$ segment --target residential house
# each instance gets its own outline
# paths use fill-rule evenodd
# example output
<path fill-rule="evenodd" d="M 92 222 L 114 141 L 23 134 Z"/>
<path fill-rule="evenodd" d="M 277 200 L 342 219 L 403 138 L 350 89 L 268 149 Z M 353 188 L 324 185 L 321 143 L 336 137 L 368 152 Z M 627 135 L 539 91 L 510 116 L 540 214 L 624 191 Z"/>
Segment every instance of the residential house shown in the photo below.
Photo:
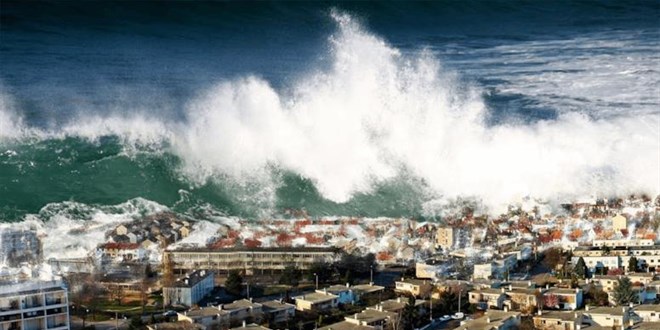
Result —
<path fill-rule="evenodd" d="M 345 321 L 355 324 L 363 326 L 369 326 L 375 328 L 373 329 L 382 330 L 388 328 L 395 322 L 398 320 L 399 316 L 398 314 L 382 310 L 372 309 L 365 309 L 360 313 L 356 313 L 352 315 L 345 317 Z"/>
<path fill-rule="evenodd" d="M 229 326 L 228 318 L 223 318 L 224 312 L 217 307 L 206 307 L 202 308 L 194 308 L 190 310 L 177 314 L 177 322 L 187 322 L 193 324 L 202 326 L 202 328 L 211 327 L 216 327 Z"/>
<path fill-rule="evenodd" d="M 639 305 L 633 308 L 635 314 L 637 314 L 641 318 L 643 322 L 660 322 L 660 305 L 656 304 L 652 304 L 648 305 Z M 660 323 L 657 323 L 658 329 L 660 329 Z"/>
<path fill-rule="evenodd" d="M 364 301 L 370 298 L 375 297 L 379 297 L 385 289 L 383 286 L 374 285 L 373 283 L 357 285 L 351 287 L 355 296 L 355 301 Z"/>
<path fill-rule="evenodd" d="M 562 288 L 558 288 L 554 287 L 546 290 L 543 294 L 544 299 L 546 302 L 552 299 L 547 299 L 547 297 L 552 296 L 557 297 L 557 306 L 547 306 L 545 307 L 556 308 L 566 310 L 575 310 L 581 308 L 583 301 L 583 290 L 579 288 L 574 289 Z"/>
<path fill-rule="evenodd" d="M 374 327 L 361 325 L 346 321 L 342 321 L 330 325 L 318 328 L 318 330 L 376 330 Z"/>
<path fill-rule="evenodd" d="M 617 284 L 619 279 L 620 279 L 620 276 L 608 275 L 594 275 L 590 281 L 605 292 L 612 292 Z"/>
<path fill-rule="evenodd" d="M 248 319 L 254 322 L 260 322 L 263 318 L 263 308 L 262 304 L 254 302 L 250 299 L 240 299 L 228 304 L 222 304 L 217 307 L 223 312 L 222 317 L 226 319 L 227 317 L 230 324 L 235 324 L 246 321 Z"/>
<path fill-rule="evenodd" d="M 453 248 L 457 240 L 458 234 L 458 229 L 451 227 L 441 227 L 437 229 L 436 236 L 436 246 L 443 249 L 447 250 Z"/>
<path fill-rule="evenodd" d="M 254 323 L 250 323 L 242 322 L 244 323 L 240 326 L 231 328 L 230 330 L 271 330 L 270 328 L 259 325 Z"/>
<path fill-rule="evenodd" d="M 395 281 L 395 290 L 401 293 L 407 293 L 417 297 L 424 297 L 431 293 L 432 287 L 433 287 L 430 281 L 426 280 L 414 279 L 407 279 L 403 278 L 399 281 Z"/>
<path fill-rule="evenodd" d="M 330 293 L 315 292 L 313 293 L 307 294 L 300 296 L 294 297 L 296 305 L 296 309 L 300 311 L 324 311 L 332 309 L 338 307 L 338 296 Z"/>
<path fill-rule="evenodd" d="M 580 330 L 582 323 L 582 314 L 575 312 L 553 311 L 545 311 L 539 310 L 533 318 L 534 326 L 538 330 Z"/>
<path fill-rule="evenodd" d="M 124 262 L 128 262 L 139 261 L 143 260 L 145 256 L 145 250 L 141 248 L 139 244 L 131 243 L 106 243 L 100 245 L 98 249 L 101 256 Z"/>
<path fill-rule="evenodd" d="M 627 229 L 627 218 L 620 214 L 618 214 L 612 218 L 612 226 L 614 231 L 617 232 Z"/>
<path fill-rule="evenodd" d="M 400 314 L 409 302 L 408 298 L 397 297 L 396 299 L 391 299 L 383 301 L 378 304 L 373 306 L 367 307 L 367 309 L 372 309 Z M 415 306 L 417 309 L 418 315 L 423 315 L 427 313 L 426 307 L 428 306 L 428 300 L 415 299 Z"/>
<path fill-rule="evenodd" d="M 493 310 L 488 310 L 482 317 L 461 322 L 461 325 L 453 329 L 458 330 L 511 330 L 516 329 L 520 324 L 521 319 L 520 317 L 521 313 L 517 312 L 508 312 Z"/>
<path fill-rule="evenodd" d="M 325 288 L 321 290 L 316 290 L 316 292 L 323 293 L 330 293 L 339 296 L 337 300 L 339 304 L 353 304 L 355 301 L 355 296 L 352 289 L 351 289 L 349 283 L 344 286 L 340 285 L 335 285 Z"/>
<path fill-rule="evenodd" d="M 505 291 L 504 288 L 500 289 L 489 289 L 480 289 L 469 291 L 468 295 L 469 303 L 474 304 L 480 309 L 502 309 L 504 306 L 504 302 L 506 299 Z"/>
<path fill-rule="evenodd" d="M 505 292 L 508 299 L 504 301 L 504 306 L 506 306 L 511 310 L 531 310 L 536 307 L 537 307 L 540 302 L 537 298 L 542 295 L 541 289 L 519 289 L 513 288 Z"/>
<path fill-rule="evenodd" d="M 615 327 L 629 324 L 629 319 L 630 317 L 628 307 L 599 307 L 593 308 L 587 305 L 583 314 L 583 323 L 587 323 L 604 327 Z"/>
<path fill-rule="evenodd" d="M 296 306 L 288 303 L 285 303 L 279 300 L 272 300 L 261 303 L 262 309 L 265 319 L 270 321 L 274 323 L 282 323 L 287 321 L 295 317 Z"/>
<path fill-rule="evenodd" d="M 633 272 L 635 273 L 629 273 L 626 275 L 630 280 L 633 283 L 640 283 L 646 286 L 648 285 L 655 280 L 655 273 Z"/>

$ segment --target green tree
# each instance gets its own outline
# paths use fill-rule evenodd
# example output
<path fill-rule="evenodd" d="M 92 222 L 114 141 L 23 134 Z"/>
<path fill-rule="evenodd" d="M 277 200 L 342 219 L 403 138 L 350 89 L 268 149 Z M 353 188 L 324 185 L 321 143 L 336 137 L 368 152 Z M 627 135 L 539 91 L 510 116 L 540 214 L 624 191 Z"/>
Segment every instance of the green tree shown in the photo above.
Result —
<path fill-rule="evenodd" d="M 577 262 L 574 268 L 574 272 L 579 278 L 584 279 L 587 277 L 588 273 L 587 267 L 583 257 L 580 257 Z"/>
<path fill-rule="evenodd" d="M 638 270 L 638 261 L 636 257 L 632 256 L 629 260 L 628 265 L 628 271 L 631 272 L 637 272 Z"/>
<path fill-rule="evenodd" d="M 239 272 L 235 270 L 231 270 L 233 271 L 230 271 L 227 278 L 225 282 L 225 290 L 229 293 L 237 296 L 241 295 L 242 291 L 242 285 L 243 279 Z"/>
<path fill-rule="evenodd" d="M 302 275 L 301 272 L 292 265 L 289 265 L 285 267 L 285 268 L 282 272 L 279 281 L 280 284 L 284 284 L 293 286 L 294 287 L 298 286 L 300 280 Z"/>
<path fill-rule="evenodd" d="M 613 295 L 615 302 L 619 305 L 625 305 L 631 302 L 636 302 L 638 298 L 636 293 L 634 292 L 631 281 L 628 277 L 623 277 L 618 280 L 617 284 L 614 290 Z"/>
<path fill-rule="evenodd" d="M 307 271 L 306 274 L 307 279 L 311 281 L 316 281 L 316 276 L 318 276 L 319 283 L 327 283 L 333 278 L 334 274 L 334 269 L 332 264 L 323 262 L 317 262 L 313 263 Z"/>
<path fill-rule="evenodd" d="M 404 308 L 402 312 L 402 330 L 414 330 L 417 322 L 419 318 L 418 311 L 415 303 L 416 301 L 413 295 L 409 296 L 408 302 Z"/>
<path fill-rule="evenodd" d="M 604 306 L 608 305 L 609 301 L 609 297 L 608 294 L 601 289 L 594 286 L 592 286 L 585 294 L 585 300 L 589 303 L 598 306 Z"/>

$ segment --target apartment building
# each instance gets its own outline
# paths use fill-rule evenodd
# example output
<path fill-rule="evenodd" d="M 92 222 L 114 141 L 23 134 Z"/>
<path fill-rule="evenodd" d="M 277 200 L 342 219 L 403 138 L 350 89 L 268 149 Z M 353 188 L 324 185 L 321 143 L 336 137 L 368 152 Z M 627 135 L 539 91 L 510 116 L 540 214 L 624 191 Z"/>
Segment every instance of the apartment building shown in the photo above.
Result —
<path fill-rule="evenodd" d="M 203 270 L 199 270 L 191 273 L 185 277 L 177 281 L 171 286 L 163 287 L 163 304 L 165 305 L 180 304 L 190 306 L 197 303 L 214 289 L 214 276 L 213 272 Z"/>
<path fill-rule="evenodd" d="M 0 284 L 0 330 L 35 330 L 39 329 L 60 330 L 66 330 L 70 329 L 68 313 L 68 301 L 67 290 L 62 281 L 58 280 L 52 281 L 46 281 L 30 280 L 25 282 Z"/>
<path fill-rule="evenodd" d="M 225 273 L 231 270 L 243 271 L 246 275 L 273 273 L 282 272 L 288 265 L 300 270 L 307 269 L 313 264 L 319 262 L 334 262 L 339 256 L 337 248 L 306 247 L 308 248 L 236 248 L 220 249 L 204 248 L 173 250 L 164 252 L 164 262 L 172 261 L 175 269 L 187 271 L 197 269 L 208 269 L 218 273 Z"/>
<path fill-rule="evenodd" d="M 457 228 L 447 227 L 441 227 L 437 229 L 436 236 L 436 246 L 447 250 L 453 248 L 457 240 L 458 232 Z"/>

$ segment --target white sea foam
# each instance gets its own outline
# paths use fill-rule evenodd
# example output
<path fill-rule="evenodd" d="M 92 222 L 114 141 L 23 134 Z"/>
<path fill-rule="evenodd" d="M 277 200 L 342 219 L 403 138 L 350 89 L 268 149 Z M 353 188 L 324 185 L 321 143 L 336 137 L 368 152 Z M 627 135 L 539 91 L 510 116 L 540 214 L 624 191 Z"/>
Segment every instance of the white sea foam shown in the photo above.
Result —
<path fill-rule="evenodd" d="M 154 202 L 138 198 L 117 205 L 98 207 L 75 202 L 65 202 L 49 204 L 42 209 L 39 214 L 28 214 L 23 222 L 10 224 L 12 227 L 19 228 L 23 227 L 36 229 L 38 234 L 42 237 L 44 259 L 55 258 L 84 258 L 89 256 L 90 251 L 95 251 L 97 245 L 106 241 L 105 234 L 121 223 L 131 221 L 139 217 L 167 211 L 166 207 Z"/>
<path fill-rule="evenodd" d="M 426 52 L 404 55 L 384 40 L 368 32 L 348 14 L 332 12 L 339 29 L 329 38 L 331 67 L 313 71 L 285 91 L 277 90 L 262 78 L 251 76 L 224 82 L 202 93 L 186 107 L 186 122 L 178 123 L 143 116 L 79 118 L 79 122 L 67 126 L 53 134 L 77 135 L 92 139 L 109 134 L 118 134 L 128 143 L 148 144 L 164 142 L 183 159 L 182 173 L 199 184 L 214 178 L 226 179 L 248 191 L 241 199 L 263 200 L 262 205 L 273 205 L 278 181 L 270 174 L 273 166 L 293 171 L 313 181 L 323 196 L 337 202 L 345 202 L 358 192 L 370 192 L 374 184 L 395 178 L 403 172 L 422 179 L 428 186 L 434 200 L 465 196 L 478 198 L 487 206 L 496 207 L 531 196 L 547 200 L 598 195 L 620 195 L 637 192 L 660 194 L 660 119 L 657 112 L 632 111 L 595 119 L 576 112 L 560 111 L 559 118 L 526 125 L 519 124 L 485 125 L 488 110 L 477 87 L 458 83 L 454 73 L 443 69 L 439 61 Z M 604 91 L 592 95 L 602 87 L 599 83 L 576 82 L 569 90 L 549 83 L 530 84 L 531 80 L 552 81 L 547 75 L 520 77 L 515 91 L 544 100 L 543 94 L 566 94 L 569 98 L 602 99 L 606 102 L 631 102 L 628 97 L 620 100 L 614 96 L 617 86 L 611 80 Z M 0 128 L 15 127 L 16 121 L 0 117 Z M 425 205 L 429 213 L 443 202 L 430 202 Z M 606 66 L 606 58 L 597 58 L 596 70 Z M 588 62 L 581 62 L 585 70 L 590 70 Z"/>

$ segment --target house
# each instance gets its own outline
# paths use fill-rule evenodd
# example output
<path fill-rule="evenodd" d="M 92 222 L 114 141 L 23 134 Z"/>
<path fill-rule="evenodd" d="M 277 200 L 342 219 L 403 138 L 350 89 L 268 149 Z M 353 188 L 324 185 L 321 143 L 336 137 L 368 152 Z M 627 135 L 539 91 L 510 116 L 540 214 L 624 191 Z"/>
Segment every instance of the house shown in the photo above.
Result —
<path fill-rule="evenodd" d="M 198 302 L 212 291 L 214 287 L 214 276 L 213 272 L 203 270 L 199 270 L 191 273 L 184 278 L 180 279 L 170 286 L 163 287 L 163 304 L 167 306 L 175 304 L 191 306 L 198 303 Z"/>
<path fill-rule="evenodd" d="M 184 226 L 180 228 L 179 229 L 180 237 L 183 238 L 184 238 L 188 237 L 190 233 L 190 229 L 188 227 Z"/>
<path fill-rule="evenodd" d="M 368 284 L 356 285 L 351 287 L 355 296 L 355 301 L 364 301 L 370 298 L 375 297 L 379 297 L 385 289 L 383 286 L 374 285 L 372 282 Z"/>
<path fill-rule="evenodd" d="M 619 279 L 620 279 L 620 276 L 606 275 L 595 275 L 591 280 L 591 282 L 601 289 L 606 292 L 612 292 L 617 284 Z"/>
<path fill-rule="evenodd" d="M 438 279 L 438 274 L 442 274 L 443 270 L 445 269 L 444 262 L 441 260 L 434 259 L 430 259 L 423 262 L 417 262 L 415 266 L 416 273 L 415 274 L 416 277 L 422 279 Z"/>
<path fill-rule="evenodd" d="M 521 313 L 517 312 L 506 312 L 494 310 L 488 310 L 482 317 L 461 322 L 460 326 L 453 329 L 458 330 L 511 330 L 516 329 L 520 324 L 521 319 L 520 318 Z"/>
<path fill-rule="evenodd" d="M 640 283 L 644 285 L 648 285 L 655 280 L 655 273 L 654 273 L 633 272 L 635 273 L 629 273 L 626 275 L 630 280 L 633 283 Z"/>
<path fill-rule="evenodd" d="M 228 318 L 223 318 L 224 313 L 217 307 L 205 307 L 203 308 L 196 308 L 186 311 L 182 313 L 177 313 L 177 322 L 184 322 L 201 326 L 203 328 L 215 326 L 218 327 L 224 325 L 228 325 Z"/>
<path fill-rule="evenodd" d="M 335 285 L 325 288 L 321 290 L 316 290 L 316 292 L 321 293 L 330 293 L 339 296 L 337 300 L 339 304 L 351 304 L 355 302 L 355 296 L 352 289 L 351 289 L 349 284 L 344 286 L 340 285 Z"/>
<path fill-rule="evenodd" d="M 240 299 L 228 304 L 222 304 L 217 307 L 223 312 L 223 318 L 228 318 L 229 324 L 235 324 L 249 319 L 255 322 L 261 322 L 263 315 L 263 308 L 262 304 L 254 302 L 250 299 Z"/>
<path fill-rule="evenodd" d="M 545 311 L 539 310 L 533 318 L 535 328 L 539 330 L 579 330 L 582 324 L 582 314 L 574 312 L 554 311 Z"/>
<path fill-rule="evenodd" d="M 373 306 L 367 307 L 367 309 L 372 309 L 400 314 L 407 305 L 408 305 L 409 299 L 400 297 L 383 301 L 378 304 Z M 426 314 L 426 306 L 428 305 L 428 301 L 419 299 L 415 299 L 415 306 L 417 309 L 419 315 L 423 315 Z"/>
<path fill-rule="evenodd" d="M 365 326 L 369 326 L 375 329 L 382 330 L 390 327 L 393 323 L 397 321 L 399 316 L 398 314 L 382 310 L 374 309 L 366 309 L 359 313 L 355 313 L 354 315 L 346 316 L 344 321 L 358 325 Z"/>
<path fill-rule="evenodd" d="M 231 328 L 231 330 L 270 330 L 272 329 L 253 323 L 251 323 L 247 324 L 246 322 L 242 322 L 244 323 L 240 326 Z"/>
<path fill-rule="evenodd" d="M 127 235 L 128 233 L 128 228 L 124 225 L 120 225 L 116 227 L 115 232 L 118 235 Z"/>
<path fill-rule="evenodd" d="M 530 310 L 538 306 L 539 302 L 537 297 L 542 295 L 541 289 L 518 289 L 514 288 L 505 292 L 508 299 L 504 301 L 504 305 L 508 306 L 509 310 Z"/>
<path fill-rule="evenodd" d="M 99 246 L 98 250 L 102 257 L 108 257 L 115 260 L 119 260 L 124 262 L 137 261 L 143 260 L 146 254 L 144 249 L 141 248 L 139 244 L 133 243 L 106 243 Z"/>
<path fill-rule="evenodd" d="M 612 218 L 612 227 L 615 232 L 619 232 L 623 230 L 627 229 L 627 218 L 620 214 L 618 214 Z"/>
<path fill-rule="evenodd" d="M 633 308 L 635 314 L 636 314 L 641 318 L 643 322 L 660 322 L 660 309 L 660 305 L 656 304 L 652 304 L 650 305 L 639 305 Z M 660 329 L 660 323 L 656 324 Z"/>
<path fill-rule="evenodd" d="M 207 328 L 200 324 L 194 324 L 189 322 L 181 321 L 175 322 L 164 322 L 146 325 L 147 330 L 203 330 Z"/>
<path fill-rule="evenodd" d="M 285 303 L 279 300 L 272 300 L 261 303 L 262 309 L 265 319 L 271 321 L 275 323 L 282 323 L 292 319 L 295 315 L 296 306 L 291 304 Z"/>
<path fill-rule="evenodd" d="M 411 279 L 407 279 L 403 278 L 399 281 L 395 281 L 395 290 L 401 293 L 407 293 L 417 297 L 423 297 L 431 293 L 432 288 L 432 284 L 427 280 Z"/>
<path fill-rule="evenodd" d="M 347 321 L 342 321 L 330 325 L 318 328 L 318 330 L 375 330 L 375 328 L 370 326 L 366 326 L 349 322 Z"/>
<path fill-rule="evenodd" d="M 330 293 L 313 292 L 315 293 L 307 294 L 300 296 L 294 297 L 296 305 L 296 309 L 300 311 L 324 311 L 332 309 L 338 307 L 338 296 Z"/>
<path fill-rule="evenodd" d="M 629 324 L 629 319 L 630 317 L 628 307 L 600 307 L 592 308 L 587 305 L 583 314 L 583 323 L 605 327 L 611 327 L 625 325 Z"/>
<path fill-rule="evenodd" d="M 504 301 L 506 300 L 506 296 L 503 289 L 489 289 L 481 289 L 469 291 L 468 296 L 469 302 L 476 305 L 480 309 L 488 309 L 493 308 L 498 309 L 502 309 L 504 305 Z"/>
<path fill-rule="evenodd" d="M 546 303 L 546 307 L 555 308 L 566 310 L 574 310 L 578 309 L 582 306 L 583 300 L 583 290 L 579 288 L 574 289 L 560 288 L 553 287 L 546 290 L 543 294 L 544 300 Z M 547 306 L 547 301 L 552 301 L 555 299 L 547 299 L 553 296 L 558 298 L 556 299 L 557 305 L 555 306 Z"/>

